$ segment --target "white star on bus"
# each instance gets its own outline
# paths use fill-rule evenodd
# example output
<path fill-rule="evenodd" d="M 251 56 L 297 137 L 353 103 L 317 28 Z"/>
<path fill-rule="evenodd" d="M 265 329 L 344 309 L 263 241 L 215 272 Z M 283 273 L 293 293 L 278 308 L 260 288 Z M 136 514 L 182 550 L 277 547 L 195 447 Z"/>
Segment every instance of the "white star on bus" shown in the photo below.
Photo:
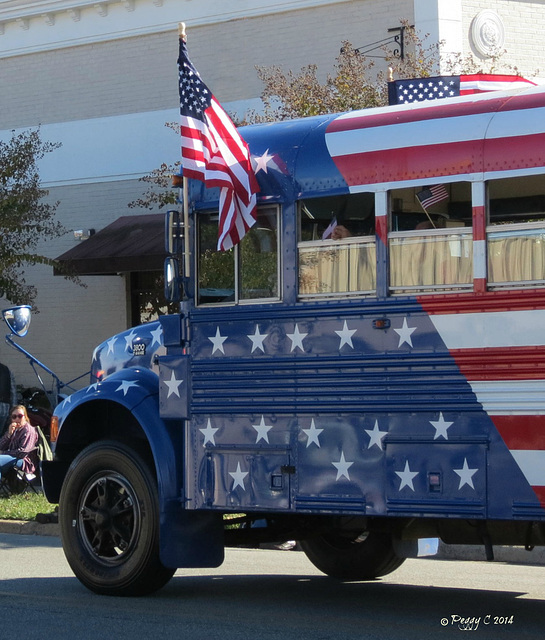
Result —
<path fill-rule="evenodd" d="M 163 380 L 164 384 L 168 387 L 167 399 L 173 394 L 180 398 L 179 387 L 182 383 L 183 379 L 178 380 L 175 375 L 175 371 L 171 371 L 171 380 Z"/>
<path fill-rule="evenodd" d="M 478 470 L 478 468 L 472 469 L 468 468 L 467 458 L 464 458 L 463 468 L 459 469 L 453 469 L 454 472 L 459 475 L 460 479 L 459 490 L 466 484 L 475 490 L 472 477 Z"/>
<path fill-rule="evenodd" d="M 436 433 L 434 439 L 442 437 L 448 441 L 448 436 L 447 431 L 449 427 L 454 423 L 445 421 L 442 413 L 440 412 L 438 421 L 430 421 L 430 424 L 436 429 Z"/>
<path fill-rule="evenodd" d="M 321 446 L 319 440 L 319 436 L 324 429 L 319 429 L 315 427 L 314 419 L 311 419 L 311 425 L 309 429 L 301 429 L 306 434 L 308 438 L 306 447 L 308 448 L 310 444 L 314 443 L 319 447 Z"/>
<path fill-rule="evenodd" d="M 252 346 L 251 353 L 253 353 L 255 349 L 259 349 L 264 353 L 263 341 L 269 334 L 261 334 L 259 330 L 259 326 L 257 324 L 253 335 L 248 333 L 247 336 L 252 342 Z"/>
<path fill-rule="evenodd" d="M 121 391 L 123 392 L 124 396 L 126 396 L 130 388 L 139 386 L 137 382 L 135 381 L 122 381 L 119 387 L 115 390 L 116 392 Z"/>
<path fill-rule="evenodd" d="M 107 342 L 108 348 L 107 355 L 111 353 L 114 353 L 115 344 L 117 340 L 118 339 L 114 336 L 108 341 Z"/>
<path fill-rule="evenodd" d="M 243 472 L 241 469 L 240 462 L 237 463 L 237 468 L 235 472 L 229 472 L 229 474 L 233 479 L 233 483 L 232 490 L 236 489 L 239 485 L 245 492 L 244 480 L 248 474 L 248 472 Z"/>
<path fill-rule="evenodd" d="M 256 440 L 256 445 L 261 439 L 268 443 L 269 443 L 268 435 L 268 431 L 274 427 L 265 424 L 264 416 L 262 415 L 259 425 L 251 425 L 257 431 Z"/>
<path fill-rule="evenodd" d="M 341 456 L 339 462 L 331 462 L 336 467 L 337 471 L 336 481 L 337 481 L 344 476 L 348 480 L 350 480 L 348 469 L 355 463 L 353 462 L 349 462 L 345 460 L 344 453 L 345 452 L 341 451 Z"/>
<path fill-rule="evenodd" d="M 394 330 L 399 336 L 399 341 L 398 348 L 402 346 L 405 342 L 411 347 L 413 347 L 411 335 L 416 329 L 416 327 L 412 328 L 408 327 L 407 320 L 408 319 L 404 318 L 402 326 L 399 330 L 394 328 Z"/>
<path fill-rule="evenodd" d="M 343 330 L 336 330 L 335 332 L 341 339 L 339 347 L 340 350 L 345 344 L 354 349 L 352 342 L 352 337 L 357 330 L 348 328 L 346 320 L 344 320 Z"/>
<path fill-rule="evenodd" d="M 132 352 L 132 346 L 133 342 L 136 337 L 137 334 L 133 331 L 131 331 L 125 338 L 126 344 L 125 349 L 128 350 L 130 349 Z"/>
<path fill-rule="evenodd" d="M 223 343 L 227 338 L 227 336 L 223 337 L 220 332 L 219 326 L 218 325 L 215 336 L 207 338 L 212 342 L 213 346 L 212 355 L 218 350 L 225 355 L 224 346 L 223 348 Z"/>
<path fill-rule="evenodd" d="M 161 326 L 160 325 L 153 331 L 151 331 L 151 335 L 153 338 L 153 340 L 151 344 L 151 348 L 153 347 L 156 342 L 160 347 L 162 343 L 162 333 L 163 331 Z"/>
<path fill-rule="evenodd" d="M 304 338 L 309 334 L 307 333 L 300 333 L 297 322 L 293 333 L 288 333 L 286 334 L 292 343 L 291 347 L 290 352 L 295 350 L 296 348 L 300 348 L 304 352 L 303 342 Z"/>
<path fill-rule="evenodd" d="M 405 466 L 403 471 L 396 471 L 395 473 L 400 477 L 401 481 L 399 491 L 405 486 L 409 487 L 414 492 L 413 478 L 419 473 L 411 471 L 409 465 L 408 461 L 406 461 Z"/>
<path fill-rule="evenodd" d="M 267 163 L 274 157 L 269 154 L 269 148 L 260 156 L 253 156 L 256 164 L 255 171 L 256 175 L 261 169 L 266 173 L 268 173 Z"/>
<path fill-rule="evenodd" d="M 220 428 L 212 428 L 210 419 L 208 418 L 206 429 L 205 427 L 198 430 L 204 435 L 204 439 L 203 446 L 209 443 L 215 446 L 215 434 Z"/>
<path fill-rule="evenodd" d="M 368 449 L 376 445 L 379 449 L 383 449 L 382 443 L 382 439 L 387 435 L 388 431 L 379 431 L 378 420 L 376 420 L 373 430 L 365 429 L 365 432 L 369 435 L 370 439 Z"/>

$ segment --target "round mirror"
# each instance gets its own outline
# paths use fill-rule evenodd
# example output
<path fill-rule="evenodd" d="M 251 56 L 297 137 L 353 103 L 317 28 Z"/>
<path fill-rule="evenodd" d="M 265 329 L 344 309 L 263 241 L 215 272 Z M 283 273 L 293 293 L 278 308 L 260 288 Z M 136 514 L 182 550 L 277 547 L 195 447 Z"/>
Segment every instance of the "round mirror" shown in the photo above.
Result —
<path fill-rule="evenodd" d="M 27 334 L 31 320 L 31 308 L 28 304 L 23 306 L 19 306 L 6 309 L 2 311 L 3 317 L 11 332 L 21 337 L 25 336 Z"/>

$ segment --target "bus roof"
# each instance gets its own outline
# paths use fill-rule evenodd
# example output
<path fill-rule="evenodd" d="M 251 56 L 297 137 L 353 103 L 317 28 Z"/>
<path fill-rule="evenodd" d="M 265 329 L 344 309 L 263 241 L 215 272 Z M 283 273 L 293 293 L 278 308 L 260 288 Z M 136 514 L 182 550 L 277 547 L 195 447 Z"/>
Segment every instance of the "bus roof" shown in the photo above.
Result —
<path fill-rule="evenodd" d="M 444 182 L 485 179 L 510 175 L 522 170 L 541 172 L 545 167 L 545 85 L 506 92 L 494 92 L 427 102 L 377 108 L 242 127 L 240 132 L 249 145 L 260 187 L 259 202 L 281 202 L 307 197 L 382 190 Z M 202 189 L 198 199 L 203 204 L 217 200 L 217 190 Z"/>

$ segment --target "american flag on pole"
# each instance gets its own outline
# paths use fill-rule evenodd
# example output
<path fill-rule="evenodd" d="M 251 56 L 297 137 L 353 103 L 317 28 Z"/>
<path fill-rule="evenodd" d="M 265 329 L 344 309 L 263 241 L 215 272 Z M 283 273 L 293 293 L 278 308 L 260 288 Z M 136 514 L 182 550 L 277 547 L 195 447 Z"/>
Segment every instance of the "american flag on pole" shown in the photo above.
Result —
<path fill-rule="evenodd" d="M 418 102 L 499 90 L 505 90 L 535 86 L 535 83 L 520 76 L 514 75 L 484 74 L 470 74 L 472 75 L 443 76 L 415 79 L 396 80 L 388 83 L 389 101 L 390 105 Z"/>
<path fill-rule="evenodd" d="M 443 184 L 439 184 L 429 187 L 427 187 L 417 193 L 416 195 L 423 209 L 425 210 L 431 206 L 448 198 L 449 196 L 445 186 Z"/>
<path fill-rule="evenodd" d="M 252 166 L 248 146 L 241 137 L 232 121 L 204 83 L 188 57 L 185 40 L 181 36 L 178 62 L 181 123 L 182 155 L 183 175 L 203 181 L 208 187 L 220 187 L 220 211 L 217 250 L 228 250 L 238 243 L 256 220 L 256 194 L 259 189 Z"/>

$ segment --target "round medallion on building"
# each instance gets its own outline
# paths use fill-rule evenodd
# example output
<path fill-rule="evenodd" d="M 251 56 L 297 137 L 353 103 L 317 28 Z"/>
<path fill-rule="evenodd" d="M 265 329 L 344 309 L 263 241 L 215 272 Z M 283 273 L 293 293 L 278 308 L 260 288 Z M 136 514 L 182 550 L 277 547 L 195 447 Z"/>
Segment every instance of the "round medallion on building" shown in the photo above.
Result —
<path fill-rule="evenodd" d="M 500 16 L 495 12 L 491 10 L 483 10 L 476 15 L 471 24 L 470 34 L 473 45 L 476 51 L 481 55 L 485 57 L 490 57 L 498 54 L 504 45 L 505 39 L 505 32 L 503 22 Z"/>

